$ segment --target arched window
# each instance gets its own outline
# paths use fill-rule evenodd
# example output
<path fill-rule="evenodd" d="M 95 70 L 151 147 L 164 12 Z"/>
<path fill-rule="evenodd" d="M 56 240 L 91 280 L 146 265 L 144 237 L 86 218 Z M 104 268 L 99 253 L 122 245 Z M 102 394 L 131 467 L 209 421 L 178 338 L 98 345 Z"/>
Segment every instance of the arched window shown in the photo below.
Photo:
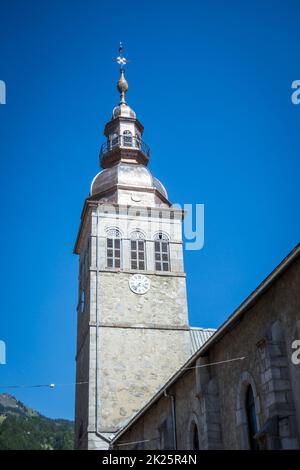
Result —
<path fill-rule="evenodd" d="M 110 135 L 109 143 L 110 145 L 110 149 L 111 149 L 118 145 L 119 141 L 118 143 L 119 138 L 118 140 L 118 134 L 115 132 Z"/>
<path fill-rule="evenodd" d="M 155 270 L 160 271 L 170 271 L 170 267 L 169 244 L 169 240 L 167 236 L 163 233 L 158 233 L 155 237 L 154 245 L 155 257 Z"/>
<path fill-rule="evenodd" d="M 126 146 L 130 146 L 131 148 L 132 144 L 132 135 L 131 131 L 127 130 L 126 129 L 123 133 L 123 145 Z"/>
<path fill-rule="evenodd" d="M 258 448 L 257 439 L 254 439 L 255 434 L 258 434 L 260 427 L 261 411 L 260 398 L 257 391 L 255 382 L 251 374 L 247 371 L 242 371 L 238 385 L 236 409 L 236 424 L 237 440 L 239 443 L 239 448 L 244 449 L 254 449 Z"/>
<path fill-rule="evenodd" d="M 121 235 L 119 230 L 117 229 L 109 229 L 107 232 L 107 238 L 106 242 L 107 246 L 107 267 L 110 268 L 120 268 L 121 266 Z"/>
<path fill-rule="evenodd" d="M 136 130 L 135 145 L 138 148 L 142 147 L 141 146 L 141 134 L 137 131 Z"/>
<path fill-rule="evenodd" d="M 192 442 L 193 450 L 199 450 L 200 448 L 199 443 L 199 439 L 198 428 L 196 423 L 193 423 L 192 428 Z"/>
<path fill-rule="evenodd" d="M 145 238 L 142 232 L 138 231 L 131 233 L 131 269 L 144 270 L 146 269 L 145 242 Z"/>
<path fill-rule="evenodd" d="M 200 448 L 199 429 L 200 429 L 199 425 L 199 421 L 198 417 L 196 413 L 192 412 L 188 422 L 187 432 L 186 436 L 187 438 L 186 445 L 186 449 L 193 450 L 199 450 Z"/>
<path fill-rule="evenodd" d="M 257 442 L 254 438 L 255 434 L 257 434 L 258 430 L 256 415 L 254 395 L 253 392 L 251 385 L 248 385 L 248 387 L 246 391 L 245 404 L 247 418 L 248 430 L 250 449 L 253 450 L 257 450 L 258 448 Z"/>

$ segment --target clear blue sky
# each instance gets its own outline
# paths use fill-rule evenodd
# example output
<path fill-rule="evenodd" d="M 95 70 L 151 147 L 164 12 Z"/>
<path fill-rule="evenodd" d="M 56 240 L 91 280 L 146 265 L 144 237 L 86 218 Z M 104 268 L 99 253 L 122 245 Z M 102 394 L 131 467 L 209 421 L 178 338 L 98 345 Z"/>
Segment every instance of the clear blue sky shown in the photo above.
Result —
<path fill-rule="evenodd" d="M 79 223 L 81 209 L 92 179 L 98 170 L 98 156 L 104 125 L 118 101 L 116 87 L 118 67 L 111 59 L 116 55 L 118 42 L 122 40 L 132 61 L 125 72 L 129 83 L 128 100 L 145 126 L 144 140 L 151 146 L 151 170 L 165 184 L 174 203 L 205 203 L 205 245 L 203 250 L 186 252 L 185 265 L 188 277 L 188 297 L 191 324 L 208 327 L 219 326 L 294 246 L 299 241 L 299 136 L 300 106 L 291 104 L 291 82 L 300 78 L 300 1 L 253 0 L 245 1 L 141 1 L 1 0 L 0 61 L 0 79 L 7 83 L 7 104 L 0 107 L 1 186 L 1 301 L 0 338 L 7 342 L 7 366 L 0 366 L 0 384 L 70 383 L 75 379 L 75 355 L 77 280 L 77 260 L 72 251 Z M 58 390 L 28 389 L 13 391 L 19 399 L 52 417 L 74 417 L 74 388 L 70 386 Z"/>

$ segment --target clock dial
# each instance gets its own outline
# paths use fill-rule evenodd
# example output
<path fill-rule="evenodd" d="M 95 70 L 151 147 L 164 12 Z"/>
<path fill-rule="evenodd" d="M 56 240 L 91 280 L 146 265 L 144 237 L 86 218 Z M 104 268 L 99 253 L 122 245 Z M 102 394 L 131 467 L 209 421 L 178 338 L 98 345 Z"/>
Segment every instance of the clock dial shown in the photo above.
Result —
<path fill-rule="evenodd" d="M 136 293 L 137 294 L 144 294 L 149 290 L 150 286 L 150 281 L 145 275 L 139 274 L 133 274 L 129 279 L 129 286 L 132 292 Z"/>
<path fill-rule="evenodd" d="M 132 201 L 137 202 L 141 202 L 141 198 L 137 195 L 132 194 L 131 197 Z"/>

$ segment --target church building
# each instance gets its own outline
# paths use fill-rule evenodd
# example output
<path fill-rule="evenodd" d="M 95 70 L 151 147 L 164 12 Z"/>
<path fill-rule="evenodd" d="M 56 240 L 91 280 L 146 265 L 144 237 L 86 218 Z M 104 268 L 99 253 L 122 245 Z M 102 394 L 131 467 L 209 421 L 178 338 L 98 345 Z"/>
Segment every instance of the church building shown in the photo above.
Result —
<path fill-rule="evenodd" d="M 104 127 L 105 142 L 100 151 L 101 170 L 94 178 L 82 210 L 81 221 L 74 250 L 79 256 L 79 273 L 77 321 L 76 388 L 75 432 L 77 449 L 252 449 L 300 449 L 300 245 L 298 245 L 217 330 L 190 327 L 188 319 L 186 280 L 183 259 L 182 224 L 185 212 L 172 205 L 165 187 L 148 169 L 150 149 L 143 140 L 143 126 L 125 100 L 128 84 L 124 75 L 125 59 L 120 48 L 120 76 L 117 86 L 120 93 L 120 102 L 113 110 L 111 119 Z"/>

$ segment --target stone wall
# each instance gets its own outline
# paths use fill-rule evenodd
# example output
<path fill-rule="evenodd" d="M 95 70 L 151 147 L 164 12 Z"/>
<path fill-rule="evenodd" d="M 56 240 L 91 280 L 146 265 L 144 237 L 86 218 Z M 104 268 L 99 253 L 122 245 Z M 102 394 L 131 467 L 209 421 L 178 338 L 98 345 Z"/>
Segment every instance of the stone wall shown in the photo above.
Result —
<path fill-rule="evenodd" d="M 129 418 L 141 408 L 159 388 L 190 356 L 190 338 L 188 322 L 185 272 L 184 274 L 181 232 L 181 213 L 167 209 L 149 214 L 147 209 L 122 213 L 121 208 L 117 216 L 109 212 L 109 206 L 92 207 L 89 221 L 81 241 L 80 262 L 79 289 L 85 288 L 85 312 L 78 312 L 77 357 L 77 381 L 88 378 L 88 386 L 84 387 L 77 386 L 76 399 L 76 432 L 78 448 L 103 448 L 108 446 L 105 440 L 120 428 L 123 422 Z M 130 270 L 130 243 L 131 233 L 136 230 L 143 231 L 146 247 L 147 269 L 143 272 L 151 282 L 150 290 L 143 295 L 137 295 L 129 289 L 129 279 L 136 271 Z M 118 228 L 121 234 L 122 246 L 122 264 L 120 269 L 108 269 L 106 263 L 106 245 L 107 231 L 111 228 Z M 154 260 L 154 237 L 159 230 L 169 237 L 170 260 L 171 272 L 156 272 Z M 85 274 L 86 256 L 85 246 L 89 247 L 90 261 L 87 278 Z"/>
<path fill-rule="evenodd" d="M 176 404 L 176 420 L 178 449 L 191 449 L 195 443 L 191 431 L 197 424 L 199 447 L 203 449 L 223 448 L 228 449 L 250 449 L 248 419 L 245 404 L 247 387 L 251 385 L 254 397 L 254 411 L 258 429 L 255 440 L 259 448 L 276 449 L 290 449 L 299 448 L 300 414 L 300 365 L 294 365 L 291 360 L 293 340 L 299 339 L 300 301 L 300 263 L 298 257 L 244 313 L 237 321 L 231 323 L 224 334 L 208 348 L 204 356 L 200 357 L 166 390 L 174 395 Z M 163 448 L 164 442 L 172 442 L 172 426 L 163 427 L 169 436 L 162 441 L 161 434 L 162 425 L 170 414 L 170 405 L 168 397 L 162 396 L 116 441 L 116 445 L 135 441 L 135 444 L 129 444 L 121 448 L 132 448 L 139 441 L 145 440 L 144 447 L 148 449 Z M 207 366 L 206 365 L 231 360 L 229 362 Z"/>
<path fill-rule="evenodd" d="M 99 428 L 102 432 L 115 432 L 119 427 L 120 423 L 135 414 L 176 370 L 178 364 L 183 364 L 187 358 L 186 352 L 189 348 L 189 331 L 138 328 L 108 328 L 100 329 L 100 337 L 102 364 L 100 364 L 100 405 Z"/>

